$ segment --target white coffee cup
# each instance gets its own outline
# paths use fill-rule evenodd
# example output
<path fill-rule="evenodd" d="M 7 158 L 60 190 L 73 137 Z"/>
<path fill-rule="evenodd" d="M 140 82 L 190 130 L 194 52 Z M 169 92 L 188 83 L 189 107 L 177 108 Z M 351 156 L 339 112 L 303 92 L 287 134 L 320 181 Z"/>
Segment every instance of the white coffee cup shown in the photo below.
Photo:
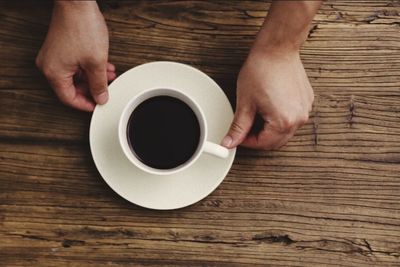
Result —
<path fill-rule="evenodd" d="M 229 150 L 224 147 L 207 140 L 208 132 L 206 119 L 202 110 L 195 100 L 194 100 L 184 93 L 176 89 L 168 88 L 152 88 L 147 90 L 146 90 L 129 101 L 125 107 L 120 117 L 118 128 L 118 136 L 121 147 L 126 157 L 137 167 L 142 170 L 151 174 L 162 175 L 170 175 L 184 170 L 192 165 L 199 158 L 202 153 L 210 154 L 220 158 L 226 158 L 229 154 Z M 189 160 L 184 163 L 183 164 L 171 169 L 157 169 L 144 164 L 133 152 L 128 142 L 127 127 L 130 116 L 137 106 L 146 100 L 156 96 L 168 96 L 177 98 L 187 104 L 194 112 L 198 120 L 200 127 L 200 137 L 198 146 L 196 150 Z"/>

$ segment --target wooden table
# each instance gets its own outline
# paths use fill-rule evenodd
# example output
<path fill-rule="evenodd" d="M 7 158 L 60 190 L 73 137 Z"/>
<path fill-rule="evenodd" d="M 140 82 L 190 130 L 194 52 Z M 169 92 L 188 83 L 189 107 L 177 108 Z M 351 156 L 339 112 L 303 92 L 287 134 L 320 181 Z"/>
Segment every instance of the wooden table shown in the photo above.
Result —
<path fill-rule="evenodd" d="M 320 10 L 301 54 L 316 95 L 313 113 L 307 125 L 280 151 L 266 152 L 240 149 L 230 172 L 219 188 L 204 200 L 180 210 L 162 212 L 143 209 L 122 199 L 108 187 L 96 170 L 89 151 L 88 132 L 90 115 L 62 106 L 34 65 L 34 59 L 44 37 L 51 12 L 51 3 L 35 1 L 0 1 L 0 266 L 127 266 L 150 265 L 173 266 L 301 266 L 400 266 L 400 1 L 326 1 Z M 113 1 L 101 3 L 110 31 L 110 59 L 121 72 L 141 63 L 159 60 L 173 60 L 193 65 L 213 77 L 223 88 L 233 102 L 236 75 L 270 5 L 263 1 L 211 1 Z"/>

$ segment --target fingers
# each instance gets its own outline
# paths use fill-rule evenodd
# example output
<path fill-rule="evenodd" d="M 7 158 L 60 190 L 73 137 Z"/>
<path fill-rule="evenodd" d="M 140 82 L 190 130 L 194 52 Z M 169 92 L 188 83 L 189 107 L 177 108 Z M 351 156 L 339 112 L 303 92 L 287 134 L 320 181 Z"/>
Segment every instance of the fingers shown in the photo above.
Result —
<path fill-rule="evenodd" d="M 244 140 L 246 136 L 249 132 L 254 121 L 255 111 L 249 108 L 238 108 L 235 114 L 234 119 L 229 130 L 227 134 L 220 144 L 228 148 L 232 148 L 237 146 Z"/>
<path fill-rule="evenodd" d="M 38 57 L 36 61 L 37 66 L 41 69 L 44 75 L 53 89 L 57 96 L 60 100 L 64 104 L 79 110 L 90 112 L 94 110 L 95 105 L 92 100 L 88 97 L 74 85 L 74 75 L 65 74 L 65 76 L 60 76 L 60 72 L 55 70 L 47 65 L 43 65 L 39 57 Z"/>
<path fill-rule="evenodd" d="M 280 143 L 284 135 L 273 130 L 268 127 L 268 123 L 265 123 L 264 128 L 262 131 L 257 134 L 253 134 L 245 138 L 245 140 L 240 144 L 243 146 L 248 148 L 264 150 L 270 150 L 274 148 L 279 143 Z"/>
<path fill-rule="evenodd" d="M 83 82 L 86 83 L 88 82 L 88 79 L 85 73 L 85 72 L 80 69 L 79 69 L 74 76 L 74 81 L 75 83 L 79 83 Z M 117 75 L 115 72 L 115 67 L 111 63 L 107 63 L 113 67 L 111 67 L 107 66 L 107 81 L 110 82 L 114 80 L 117 76 Z"/>
<path fill-rule="evenodd" d="M 84 70 L 87 77 L 90 91 L 93 98 L 96 103 L 101 105 L 106 103 L 108 101 L 107 78 L 108 78 L 107 71 L 107 65 L 105 64 L 98 64 L 88 67 L 83 67 Z"/>
<path fill-rule="evenodd" d="M 116 77 L 116 73 L 114 72 L 108 72 L 107 70 L 107 81 L 109 82 L 113 81 Z"/>
<path fill-rule="evenodd" d="M 294 129 L 293 131 L 289 133 L 281 139 L 281 141 L 276 144 L 272 149 L 278 149 L 286 145 L 289 141 L 294 135 L 297 129 Z"/>
<path fill-rule="evenodd" d="M 107 65 L 107 78 L 108 82 L 109 82 L 113 81 L 116 77 L 117 76 L 115 72 L 116 72 L 116 68 L 112 63 L 108 62 Z"/>
<path fill-rule="evenodd" d="M 56 79 L 47 77 L 49 81 L 54 89 L 57 95 L 63 103 L 69 106 L 85 111 L 89 111 L 89 112 L 94 110 L 95 104 L 91 98 L 92 90 L 90 90 L 89 78 L 88 77 L 89 73 L 94 73 L 92 72 L 85 71 L 79 68 L 73 77 L 73 82 L 63 79 L 63 82 L 61 82 L 60 78 Z M 112 63 L 107 63 L 106 70 L 106 76 L 107 82 L 110 82 L 116 78 L 115 67 Z"/>
<path fill-rule="evenodd" d="M 267 128 L 261 131 L 260 133 L 248 136 L 242 143 L 241 145 L 248 148 L 264 150 L 270 150 L 277 149 L 283 146 L 294 136 L 295 130 L 289 133 L 285 134 L 280 133 L 271 129 L 267 127 Z"/>
<path fill-rule="evenodd" d="M 115 65 L 111 64 L 113 63 L 107 62 L 107 72 L 115 72 L 116 70 L 116 69 Z"/>
<path fill-rule="evenodd" d="M 264 128 L 257 134 L 252 134 L 245 138 L 241 145 L 248 148 L 266 150 L 270 150 L 277 149 L 285 145 L 294 135 L 298 128 L 302 126 L 306 123 L 308 119 L 308 115 L 299 116 L 294 119 L 281 119 L 279 123 L 275 121 L 269 122 L 268 121 L 264 123 Z"/>
<path fill-rule="evenodd" d="M 75 87 L 73 82 L 72 78 L 67 78 L 49 79 L 49 83 L 54 90 L 57 96 L 60 100 L 64 104 L 82 111 L 90 112 L 94 110 L 95 105 L 91 99 L 87 96 L 80 90 Z"/>

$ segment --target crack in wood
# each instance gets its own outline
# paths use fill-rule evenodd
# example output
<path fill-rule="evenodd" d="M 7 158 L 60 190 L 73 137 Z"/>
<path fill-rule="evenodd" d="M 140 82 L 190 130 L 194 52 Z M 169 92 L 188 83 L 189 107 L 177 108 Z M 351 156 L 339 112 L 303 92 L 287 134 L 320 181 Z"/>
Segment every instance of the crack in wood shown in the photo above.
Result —
<path fill-rule="evenodd" d="M 336 20 L 342 20 L 344 17 L 343 13 L 339 11 L 340 12 L 337 12 Z"/>
<path fill-rule="evenodd" d="M 85 226 L 87 227 L 85 227 L 78 231 L 81 234 L 86 234 L 90 236 L 94 236 L 102 238 L 107 237 L 114 237 L 119 236 L 134 237 L 138 234 L 130 230 L 125 229 L 107 230 L 102 230 L 89 227 Z"/>
<path fill-rule="evenodd" d="M 267 233 L 263 233 L 261 234 L 257 234 L 253 236 L 252 240 L 255 241 L 271 243 L 281 243 L 286 245 L 290 245 L 296 242 L 287 235 L 272 235 Z"/>
<path fill-rule="evenodd" d="M 215 240 L 216 238 L 214 236 L 207 234 L 203 235 L 197 235 L 193 237 L 198 241 L 198 240 L 203 241 L 210 242 Z"/>
<path fill-rule="evenodd" d="M 347 241 L 357 246 L 363 247 L 367 249 L 367 251 L 364 250 L 364 254 L 362 254 L 374 256 L 378 253 L 393 257 L 397 259 L 398 258 L 400 258 L 400 253 L 395 251 L 390 251 L 374 250 L 370 244 L 366 238 L 362 239 L 363 243 L 361 243 L 361 244 L 351 240 L 347 239 L 344 239 Z"/>
<path fill-rule="evenodd" d="M 312 26 L 309 31 L 308 38 L 311 38 L 313 33 L 315 33 L 318 28 L 318 24 L 316 24 Z"/>
<path fill-rule="evenodd" d="M 42 237 L 34 235 L 29 235 L 21 234 L 18 236 L 22 236 L 20 237 L 34 240 L 48 241 L 52 241 L 52 240 Z"/>
<path fill-rule="evenodd" d="M 82 246 L 86 244 L 86 242 L 82 240 L 76 240 L 68 239 L 64 239 L 61 243 L 61 244 L 64 248 L 68 248 L 74 246 Z"/>
<path fill-rule="evenodd" d="M 319 122 L 320 118 L 318 108 L 318 100 L 319 100 L 317 96 L 316 95 L 313 105 L 314 105 L 313 110 L 314 108 L 313 126 L 314 144 L 314 148 L 316 151 L 318 144 L 318 132 Z"/>
<path fill-rule="evenodd" d="M 379 20 L 380 19 L 387 19 L 387 17 L 396 17 L 400 15 L 399 12 L 398 12 L 394 10 L 382 10 L 374 12 L 374 14 L 369 16 L 363 20 L 365 22 L 369 24 L 387 24 L 385 25 L 396 24 L 400 22 L 391 22 L 385 23 L 387 22 L 382 22 L 376 23 L 375 21 Z"/>
<path fill-rule="evenodd" d="M 174 234 L 174 240 L 155 238 L 144 239 L 138 238 L 141 240 L 171 242 L 183 242 L 196 243 L 213 244 L 230 245 L 236 247 L 248 247 L 249 245 L 248 241 L 255 241 L 259 244 L 263 243 L 274 244 L 281 244 L 287 246 L 291 245 L 295 248 L 303 250 L 307 249 L 312 250 L 331 252 L 339 252 L 351 254 L 358 254 L 367 257 L 375 256 L 378 253 L 399 259 L 400 257 L 400 253 L 396 251 L 388 251 L 374 250 L 368 240 L 364 238 L 361 243 L 348 239 L 344 239 L 344 241 L 325 239 L 305 241 L 301 240 L 295 240 L 287 234 L 276 234 L 265 232 L 264 233 L 256 234 L 250 240 L 241 238 L 239 241 L 229 241 L 219 240 L 215 237 L 209 234 L 193 236 L 195 239 L 188 239 L 180 238 L 178 234 Z M 12 234 L 12 235 L 39 241 L 54 242 L 60 242 L 61 246 L 65 248 L 69 248 L 75 246 L 82 246 L 86 245 L 86 241 L 77 239 L 64 239 L 60 240 L 42 237 L 36 235 L 18 234 Z M 106 242 L 98 240 L 93 244 L 102 246 L 106 245 L 130 247 L 135 242 L 124 242 L 118 243 L 110 242 Z"/>
<path fill-rule="evenodd" d="M 207 202 L 207 206 L 220 207 L 222 202 L 224 201 L 220 200 L 216 199 L 218 200 L 212 200 L 211 202 Z"/>
<path fill-rule="evenodd" d="M 369 24 L 373 22 L 378 19 L 379 19 L 379 16 L 376 14 L 369 16 L 363 20 L 365 21 L 363 22 L 367 22 Z"/>
<path fill-rule="evenodd" d="M 331 252 L 340 252 L 348 254 L 358 254 L 363 256 L 368 257 L 374 256 L 373 253 L 374 252 L 369 245 L 364 244 L 360 244 L 356 242 L 349 240 L 342 241 L 325 239 L 309 241 L 298 241 L 295 247 L 303 250 L 306 249 L 322 251 Z"/>
<path fill-rule="evenodd" d="M 364 242 L 369 251 L 372 253 L 373 251 L 370 244 L 369 243 L 366 239 L 363 239 Z"/>
<path fill-rule="evenodd" d="M 353 127 L 353 123 L 354 123 L 353 119 L 355 116 L 355 108 L 354 97 L 352 94 L 350 97 L 349 109 L 349 113 L 350 113 L 348 117 L 348 119 L 349 127 L 351 128 Z"/>

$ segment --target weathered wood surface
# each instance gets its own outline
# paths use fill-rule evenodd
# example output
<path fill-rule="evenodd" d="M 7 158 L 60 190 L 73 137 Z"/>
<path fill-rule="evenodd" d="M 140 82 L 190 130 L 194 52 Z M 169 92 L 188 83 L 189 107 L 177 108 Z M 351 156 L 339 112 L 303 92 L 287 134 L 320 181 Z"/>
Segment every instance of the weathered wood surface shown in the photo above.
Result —
<path fill-rule="evenodd" d="M 90 116 L 61 106 L 35 67 L 33 61 L 45 34 L 51 8 L 51 2 L 25 1 L 0 1 L 0 266 L 102 266 L 144 265 L 181 266 L 339 266 L 400 266 L 400 1 L 328 1 L 321 7 L 308 40 L 302 50 L 302 57 L 316 94 L 314 110 L 309 122 L 286 147 L 279 151 L 264 152 L 241 149 L 227 178 L 218 189 L 203 201 L 181 210 L 161 212 L 142 209 L 121 199 L 105 184 L 95 169 L 89 152 L 88 131 Z M 236 74 L 268 9 L 269 3 L 257 1 L 113 1 L 101 3 L 110 31 L 111 40 L 110 59 L 121 72 L 141 63 L 156 60 L 174 60 L 194 65 L 209 74 L 222 86 L 229 97 L 233 100 Z"/>

